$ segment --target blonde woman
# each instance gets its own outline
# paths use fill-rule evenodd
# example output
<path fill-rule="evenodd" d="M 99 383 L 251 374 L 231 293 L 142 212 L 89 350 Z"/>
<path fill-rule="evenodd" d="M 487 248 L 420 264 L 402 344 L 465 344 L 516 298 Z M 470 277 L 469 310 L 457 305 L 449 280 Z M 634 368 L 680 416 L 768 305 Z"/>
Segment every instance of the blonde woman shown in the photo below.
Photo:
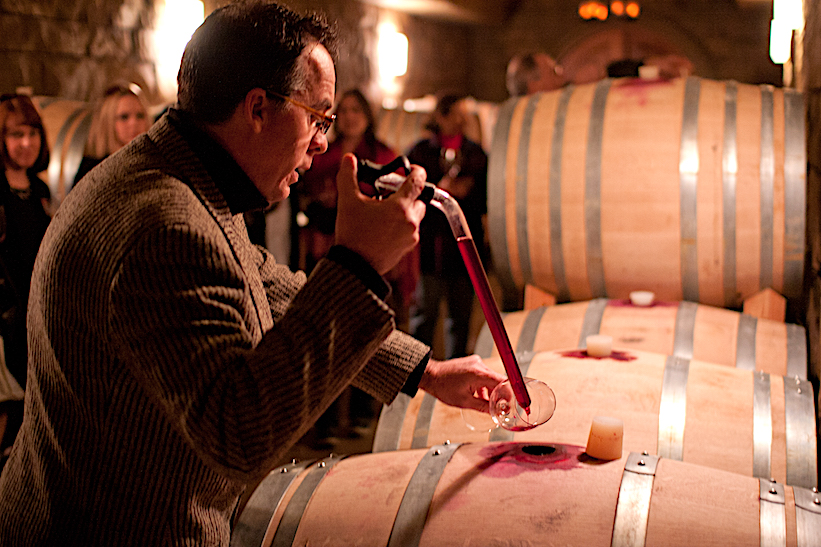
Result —
<path fill-rule="evenodd" d="M 125 85 L 117 84 L 107 89 L 98 104 L 93 117 L 83 159 L 75 177 L 75 184 L 90 170 L 108 156 L 118 150 L 137 136 L 147 131 L 150 126 L 150 122 L 146 105 L 139 87 L 134 84 Z"/>

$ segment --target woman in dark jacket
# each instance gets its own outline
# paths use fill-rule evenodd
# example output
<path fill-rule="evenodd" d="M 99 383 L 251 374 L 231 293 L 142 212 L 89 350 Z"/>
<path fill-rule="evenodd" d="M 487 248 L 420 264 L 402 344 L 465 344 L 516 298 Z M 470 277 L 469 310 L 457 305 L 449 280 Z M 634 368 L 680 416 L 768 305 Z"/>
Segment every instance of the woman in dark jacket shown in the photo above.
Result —
<path fill-rule="evenodd" d="M 453 196 L 462 208 L 480 257 L 485 261 L 487 252 L 484 242 L 482 219 L 487 210 L 487 156 L 480 145 L 465 137 L 467 114 L 465 99 L 458 95 L 444 95 L 439 99 L 428 128 L 434 135 L 415 144 L 408 154 L 410 162 L 425 167 L 429 182 L 433 182 Z M 448 221 L 442 213 L 430 205 L 420 227 L 421 277 L 417 294 L 417 315 L 412 322 L 417 326 L 412 334 L 421 341 L 432 345 L 441 302 L 443 298 L 447 302 L 450 330 L 446 329 L 446 356 L 459 357 L 467 354 L 470 320 L 475 293 Z"/>
<path fill-rule="evenodd" d="M 0 103 L 0 126 L 2 130 L 2 144 L 0 151 L 4 166 L 0 182 L 0 273 L 3 279 L 2 304 L 3 321 L 2 329 L 7 367 L 19 384 L 24 387 L 26 374 L 26 310 L 33 266 L 41 241 L 50 222 L 51 200 L 49 187 L 36 175 L 48 167 L 49 151 L 41 118 L 29 97 L 16 95 L 5 97 Z"/>

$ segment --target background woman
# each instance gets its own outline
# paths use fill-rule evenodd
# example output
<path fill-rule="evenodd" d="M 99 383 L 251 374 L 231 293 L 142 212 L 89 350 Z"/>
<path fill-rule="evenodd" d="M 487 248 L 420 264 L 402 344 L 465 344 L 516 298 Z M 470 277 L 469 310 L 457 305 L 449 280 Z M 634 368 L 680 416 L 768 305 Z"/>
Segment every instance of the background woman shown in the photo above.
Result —
<path fill-rule="evenodd" d="M 315 157 L 311 168 L 303 175 L 301 189 L 302 193 L 301 206 L 309 222 L 299 233 L 304 257 L 301 266 L 309 272 L 319 259 L 324 256 L 333 244 L 336 213 L 336 176 L 342 157 L 349 152 L 361 159 L 367 159 L 379 164 L 387 163 L 396 157 L 397 153 L 376 138 L 374 114 L 365 96 L 355 88 L 342 94 L 336 112 L 337 118 L 334 127 L 334 137 L 325 154 Z M 392 287 L 392 303 L 399 328 L 407 330 L 409 310 L 418 277 L 418 256 L 411 252 L 399 265 L 386 276 Z"/>
<path fill-rule="evenodd" d="M 326 153 L 315 157 L 311 168 L 303 175 L 300 187 L 300 208 L 308 219 L 307 225 L 300 229 L 301 262 L 299 266 L 308 273 L 333 245 L 337 201 L 336 178 L 342 157 L 348 153 L 353 153 L 357 158 L 370 160 L 376 163 L 383 164 L 393 160 L 398 154 L 375 137 L 375 118 L 370 105 L 365 96 L 356 88 L 342 94 L 335 113 L 334 136 Z M 349 387 L 316 425 L 317 444 L 326 436 L 355 436 L 354 421 L 359 421 L 361 426 L 369 425 L 375 416 L 374 401 L 363 392 Z M 399 328 L 407 331 L 410 306 L 418 276 L 418 255 L 412 251 L 386 277 L 392 288 L 389 302 L 396 314 L 396 323 Z"/>
<path fill-rule="evenodd" d="M 11 445 L 22 417 L 22 404 L 19 387 L 25 387 L 27 358 L 26 313 L 31 277 L 35 260 L 41 241 L 50 221 L 50 192 L 48 186 L 36 175 L 47 167 L 49 159 L 48 145 L 40 116 L 29 97 L 15 95 L 0 97 L 0 130 L 3 134 L 0 149 L 4 167 L 0 179 L 0 282 L 0 327 L 5 353 L 5 365 L 19 386 L 15 386 L 7 381 L 1 383 L 9 393 L 0 393 L 0 426 L 5 422 L 5 432 L 0 428 L 0 455 Z M 4 371 L 0 371 L 1 380 Z"/>
<path fill-rule="evenodd" d="M 26 344 L 25 339 L 25 314 L 33 266 L 40 243 L 50 221 L 50 192 L 48 186 L 36 175 L 48 166 L 49 152 L 41 119 L 30 98 L 23 96 L 14 96 L 0 102 L 0 123 L 3 135 L 2 154 L 4 169 L 0 185 L 0 206 L 2 210 L 2 225 L 0 229 L 0 256 L 8 281 L 19 303 L 11 323 L 16 327 L 4 335 L 7 366 L 21 386 L 25 385 Z"/>
<path fill-rule="evenodd" d="M 367 159 L 379 163 L 387 163 L 396 157 L 396 153 L 376 138 L 374 131 L 374 117 L 368 101 L 360 91 L 354 89 L 346 92 L 342 95 L 336 110 L 336 121 L 333 127 L 334 135 L 325 154 L 315 157 L 311 168 L 303 175 L 301 187 L 302 194 L 301 207 L 308 219 L 308 223 L 301 232 L 301 243 L 304 249 L 304 267 L 308 272 L 327 252 L 333 243 L 337 200 L 336 177 L 342 157 L 348 153 L 353 153 L 359 158 Z"/>
<path fill-rule="evenodd" d="M 107 89 L 95 108 L 83 159 L 74 180 L 75 184 L 89 171 L 109 155 L 115 152 L 133 139 L 149 129 L 150 121 L 146 105 L 136 84 L 117 84 Z"/>
<path fill-rule="evenodd" d="M 448 192 L 457 200 L 464 213 L 479 254 L 484 262 L 487 257 L 482 220 L 487 211 L 487 156 L 479 144 L 468 139 L 465 134 L 468 113 L 466 103 L 462 95 L 444 94 L 438 101 L 428 128 L 433 135 L 416 143 L 408 153 L 410 161 L 425 168 L 429 180 Z M 433 345 L 442 299 L 447 302 L 449 325 L 445 330 L 445 354 L 449 358 L 467 355 L 470 323 L 475 293 L 456 242 L 446 217 L 430 207 L 420 225 L 421 278 L 418 289 L 414 336 L 429 345 Z"/>

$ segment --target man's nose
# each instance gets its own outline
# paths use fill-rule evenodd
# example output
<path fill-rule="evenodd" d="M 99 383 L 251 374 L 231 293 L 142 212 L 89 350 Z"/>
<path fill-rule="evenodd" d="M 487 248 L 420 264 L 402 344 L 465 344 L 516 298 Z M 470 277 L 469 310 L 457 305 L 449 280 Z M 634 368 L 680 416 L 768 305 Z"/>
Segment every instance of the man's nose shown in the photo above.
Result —
<path fill-rule="evenodd" d="M 326 134 L 320 130 L 317 130 L 315 135 L 311 142 L 310 150 L 315 154 L 322 154 L 326 152 L 329 146 L 328 139 Z"/>

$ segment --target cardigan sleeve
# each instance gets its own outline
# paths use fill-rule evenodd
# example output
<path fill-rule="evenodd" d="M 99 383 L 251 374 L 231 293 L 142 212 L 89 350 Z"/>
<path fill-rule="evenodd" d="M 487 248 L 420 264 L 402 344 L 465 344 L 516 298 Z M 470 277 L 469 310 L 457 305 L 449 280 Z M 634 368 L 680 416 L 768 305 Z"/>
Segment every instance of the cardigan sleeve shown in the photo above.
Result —
<path fill-rule="evenodd" d="M 246 480 L 262 469 L 270 469 L 368 363 L 370 390 L 387 399 L 394 397 L 412 370 L 418 347 L 393 333 L 392 311 L 351 273 L 332 261 L 322 260 L 308 280 L 275 267 L 266 283 L 270 293 L 282 278 L 283 295 L 294 294 L 272 328 L 256 344 L 247 325 L 256 318 L 247 279 L 220 231 L 178 224 L 151 230 L 136 242 L 125 256 L 110 290 L 110 333 L 121 359 L 174 426 L 206 463 L 239 480 Z"/>
<path fill-rule="evenodd" d="M 401 331 L 394 330 L 360 374 L 353 379 L 354 386 L 368 393 L 383 403 L 390 403 L 404 386 L 411 374 L 419 368 L 424 360 L 425 364 L 431 348 Z M 263 258 L 261 271 L 275 322 L 286 311 L 287 305 L 305 282 L 305 275 L 301 272 L 292 273 L 287 267 L 276 264 L 272 255 L 262 248 Z"/>

